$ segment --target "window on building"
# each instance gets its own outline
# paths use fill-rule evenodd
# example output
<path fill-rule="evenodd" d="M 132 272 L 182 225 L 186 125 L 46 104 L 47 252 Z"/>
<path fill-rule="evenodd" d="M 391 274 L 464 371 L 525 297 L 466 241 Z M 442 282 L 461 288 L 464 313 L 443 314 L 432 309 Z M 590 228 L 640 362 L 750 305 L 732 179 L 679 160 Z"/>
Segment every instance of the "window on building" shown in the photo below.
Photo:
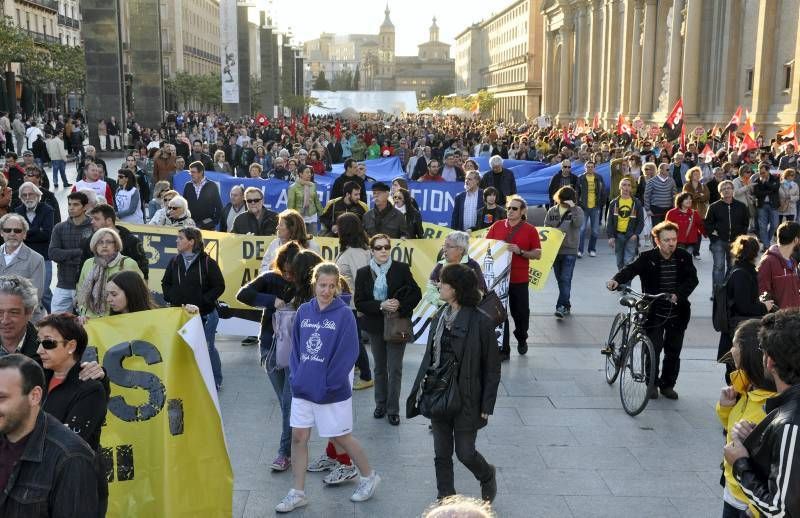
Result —
<path fill-rule="evenodd" d="M 16 8 L 16 12 L 17 26 L 21 27 L 22 25 L 21 21 L 20 10 Z"/>
<path fill-rule="evenodd" d="M 792 85 L 793 69 L 794 62 L 792 61 L 784 65 L 784 73 L 783 90 L 790 90 Z"/>
<path fill-rule="evenodd" d="M 748 93 L 752 92 L 754 80 L 754 72 L 752 68 L 748 68 L 745 72 L 745 76 L 746 92 L 749 92 Z"/>

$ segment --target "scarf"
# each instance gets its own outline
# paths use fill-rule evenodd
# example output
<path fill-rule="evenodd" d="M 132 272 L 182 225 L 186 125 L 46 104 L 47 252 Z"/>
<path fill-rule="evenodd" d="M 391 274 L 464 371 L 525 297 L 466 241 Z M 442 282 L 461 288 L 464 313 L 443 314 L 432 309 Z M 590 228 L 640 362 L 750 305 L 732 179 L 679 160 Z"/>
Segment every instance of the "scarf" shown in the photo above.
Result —
<path fill-rule="evenodd" d="M 440 314 L 435 333 L 433 344 L 431 365 L 436 368 L 439 364 L 441 359 L 441 340 L 445 327 L 450 330 L 461 308 L 454 310 L 448 303 Z"/>
<path fill-rule="evenodd" d="M 311 197 L 311 190 L 314 186 L 313 182 L 298 179 L 297 182 L 303 186 L 303 208 L 302 213 L 305 217 L 309 215 L 309 208 Z"/>
<path fill-rule="evenodd" d="M 186 253 L 181 253 L 181 255 L 183 259 L 185 267 L 187 271 L 192 263 L 197 257 L 199 254 L 195 252 L 184 252 Z"/>
<path fill-rule="evenodd" d="M 77 290 L 76 299 L 79 308 L 82 307 L 95 314 L 104 315 L 108 312 L 105 294 L 105 287 L 107 280 L 109 270 L 116 268 L 121 265 L 125 257 L 120 253 L 110 260 L 95 255 L 92 268 L 82 284 Z"/>
<path fill-rule="evenodd" d="M 386 276 L 387 273 L 392 264 L 391 258 L 388 259 L 387 262 L 382 265 L 378 265 L 374 258 L 371 258 L 369 264 L 371 269 L 375 276 L 373 291 L 373 296 L 375 300 L 382 302 L 388 298 L 388 286 Z"/>

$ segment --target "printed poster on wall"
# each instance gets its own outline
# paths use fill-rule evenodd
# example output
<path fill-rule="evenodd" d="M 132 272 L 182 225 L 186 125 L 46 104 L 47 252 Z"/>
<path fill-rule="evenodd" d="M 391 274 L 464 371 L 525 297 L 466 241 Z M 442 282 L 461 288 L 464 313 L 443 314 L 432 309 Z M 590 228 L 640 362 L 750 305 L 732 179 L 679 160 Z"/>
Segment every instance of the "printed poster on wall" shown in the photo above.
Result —
<path fill-rule="evenodd" d="M 237 23 L 237 0 L 220 0 L 220 33 L 222 57 L 221 61 L 222 73 L 221 79 L 222 91 L 222 103 L 239 104 L 238 44 Z"/>

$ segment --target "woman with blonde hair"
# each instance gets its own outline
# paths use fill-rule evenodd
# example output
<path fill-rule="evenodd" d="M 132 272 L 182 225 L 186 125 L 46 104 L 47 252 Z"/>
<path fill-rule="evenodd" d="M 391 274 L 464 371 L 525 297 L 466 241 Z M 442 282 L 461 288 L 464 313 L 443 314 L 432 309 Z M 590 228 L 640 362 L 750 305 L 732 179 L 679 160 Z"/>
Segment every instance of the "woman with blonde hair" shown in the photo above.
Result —
<path fill-rule="evenodd" d="M 169 182 L 165 181 L 158 181 L 153 188 L 153 197 L 147 205 L 147 210 L 148 222 L 153 219 L 156 213 L 161 210 L 163 215 L 165 211 L 163 210 L 165 202 L 163 199 L 163 194 L 170 190 Z"/>
<path fill-rule="evenodd" d="M 230 175 L 232 174 L 231 165 L 226 161 L 225 152 L 220 149 L 214 152 L 213 159 L 214 172 L 226 173 Z"/>
<path fill-rule="evenodd" d="M 304 219 L 296 210 L 287 209 L 278 214 L 278 222 L 276 230 L 276 237 L 269 245 L 264 255 L 259 271 L 262 273 L 269 270 L 277 254 L 279 247 L 288 242 L 295 241 L 304 249 L 309 249 L 315 252 L 319 253 L 320 249 L 319 245 L 313 241 L 313 236 L 308 234 Z"/>
<path fill-rule="evenodd" d="M 316 234 L 318 227 L 319 215 L 324 211 L 316 189 L 316 185 L 313 181 L 314 173 L 310 165 L 302 166 L 297 175 L 297 180 L 289 189 L 287 193 L 287 208 L 295 210 L 302 215 L 305 223 L 306 229 L 309 234 Z"/>

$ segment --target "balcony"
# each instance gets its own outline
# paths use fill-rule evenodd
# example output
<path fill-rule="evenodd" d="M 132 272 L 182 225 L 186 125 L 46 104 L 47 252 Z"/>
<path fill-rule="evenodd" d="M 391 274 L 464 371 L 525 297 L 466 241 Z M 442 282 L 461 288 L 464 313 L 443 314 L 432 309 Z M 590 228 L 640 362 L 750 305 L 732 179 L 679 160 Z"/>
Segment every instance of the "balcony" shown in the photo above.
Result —
<path fill-rule="evenodd" d="M 61 42 L 59 38 L 55 36 L 29 30 L 26 30 L 27 34 L 37 43 L 60 44 Z"/>
<path fill-rule="evenodd" d="M 20 0 L 24 3 L 30 4 L 50 11 L 57 12 L 58 8 L 58 0 Z"/>
<path fill-rule="evenodd" d="M 58 25 L 78 30 L 80 29 L 80 24 L 79 20 L 67 17 L 63 15 L 59 14 L 58 17 Z"/>
<path fill-rule="evenodd" d="M 215 63 L 220 64 L 220 57 L 207 52 L 188 45 L 183 46 L 184 53 L 202 59 Z"/>

